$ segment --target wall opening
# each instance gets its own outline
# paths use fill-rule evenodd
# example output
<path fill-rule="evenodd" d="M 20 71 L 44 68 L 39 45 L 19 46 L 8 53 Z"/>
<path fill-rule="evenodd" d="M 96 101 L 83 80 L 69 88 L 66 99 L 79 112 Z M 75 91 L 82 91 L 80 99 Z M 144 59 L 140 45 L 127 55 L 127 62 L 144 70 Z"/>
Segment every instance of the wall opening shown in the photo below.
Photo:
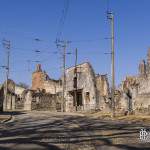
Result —
<path fill-rule="evenodd" d="M 90 93 L 88 92 L 86 92 L 86 102 L 89 103 L 90 101 Z"/>

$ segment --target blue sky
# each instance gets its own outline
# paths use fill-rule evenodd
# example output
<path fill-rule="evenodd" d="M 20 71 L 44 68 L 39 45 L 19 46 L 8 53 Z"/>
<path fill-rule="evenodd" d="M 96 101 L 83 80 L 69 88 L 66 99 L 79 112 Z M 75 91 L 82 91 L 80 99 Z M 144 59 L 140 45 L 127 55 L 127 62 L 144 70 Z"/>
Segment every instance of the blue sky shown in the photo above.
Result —
<path fill-rule="evenodd" d="M 0 41 L 4 38 L 11 41 L 10 73 L 10 78 L 17 82 L 23 82 L 31 84 L 31 77 L 32 73 L 35 69 L 36 61 L 41 61 L 42 67 L 49 75 L 52 78 L 58 79 L 61 74 L 62 59 L 60 53 L 56 54 L 55 52 L 58 51 L 54 42 L 56 39 L 56 35 L 59 30 L 59 23 L 64 5 L 65 0 L 0 0 Z M 69 0 L 69 8 L 62 32 L 65 40 L 73 41 L 67 46 L 67 52 L 72 52 L 72 54 L 67 56 L 67 67 L 74 65 L 74 52 L 75 48 L 78 48 L 78 63 L 81 63 L 85 61 L 90 61 L 96 73 L 105 74 L 110 75 L 111 70 L 110 65 L 111 60 L 109 55 L 104 55 L 104 53 L 110 51 L 110 41 L 105 39 L 110 36 L 110 28 L 109 23 L 106 18 L 107 0 Z M 150 4 L 150 0 L 109 0 L 109 5 L 111 8 L 115 15 L 115 47 L 116 55 L 115 53 L 116 63 L 116 84 L 118 84 L 124 79 L 126 75 L 136 75 L 138 72 L 138 65 L 141 59 L 147 58 L 146 57 L 147 50 L 150 45 L 150 16 L 149 18 L 150 10 L 149 8 Z M 6 51 L 0 42 L 0 65 L 6 65 Z M 0 82 L 2 83 L 5 79 L 5 70 L 0 67 Z M 42 41 L 35 41 L 34 38 L 38 38 Z M 40 50 L 42 53 L 36 53 L 35 50 Z M 26 60 L 31 60 L 30 64 Z"/>

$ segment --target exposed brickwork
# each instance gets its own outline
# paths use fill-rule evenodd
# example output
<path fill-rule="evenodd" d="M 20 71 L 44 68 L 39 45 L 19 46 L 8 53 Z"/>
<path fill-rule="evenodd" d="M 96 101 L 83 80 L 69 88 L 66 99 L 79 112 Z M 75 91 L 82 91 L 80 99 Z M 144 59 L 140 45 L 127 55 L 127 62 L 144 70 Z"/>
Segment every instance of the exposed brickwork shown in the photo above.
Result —
<path fill-rule="evenodd" d="M 42 72 L 34 72 L 32 75 L 32 90 L 44 89 L 44 79 L 43 81 L 44 77 L 44 73 Z"/>
<path fill-rule="evenodd" d="M 32 88 L 30 89 L 35 90 L 43 90 L 43 89 L 47 92 L 53 94 L 54 94 L 60 91 L 60 84 L 59 80 L 54 80 L 49 78 L 49 76 L 45 73 L 47 72 L 42 71 L 41 66 L 42 65 L 38 64 L 35 72 L 33 72 L 32 77 Z"/>

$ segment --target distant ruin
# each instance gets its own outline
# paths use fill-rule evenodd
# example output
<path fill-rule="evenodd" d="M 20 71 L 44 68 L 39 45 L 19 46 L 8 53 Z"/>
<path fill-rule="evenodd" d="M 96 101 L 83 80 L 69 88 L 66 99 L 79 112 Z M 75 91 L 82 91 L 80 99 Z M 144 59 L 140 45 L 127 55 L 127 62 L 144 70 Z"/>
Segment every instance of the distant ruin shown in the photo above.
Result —
<path fill-rule="evenodd" d="M 150 50 L 149 48 L 147 55 L 147 61 L 143 60 L 140 62 L 139 67 L 139 74 L 136 76 L 130 76 L 126 77 L 126 79 L 122 82 L 120 90 L 122 94 L 121 101 L 123 104 L 124 102 L 124 107 L 128 112 L 150 114 Z"/>

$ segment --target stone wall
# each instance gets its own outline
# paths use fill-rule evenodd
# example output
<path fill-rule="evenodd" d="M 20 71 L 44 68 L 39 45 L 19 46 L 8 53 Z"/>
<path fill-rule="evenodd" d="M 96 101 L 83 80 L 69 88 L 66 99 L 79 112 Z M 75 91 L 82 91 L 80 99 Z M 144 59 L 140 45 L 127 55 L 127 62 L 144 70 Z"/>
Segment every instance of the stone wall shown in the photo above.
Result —
<path fill-rule="evenodd" d="M 26 90 L 24 93 L 23 99 L 22 103 L 23 101 L 23 107 L 24 105 L 23 109 L 27 111 L 28 111 L 32 110 L 31 103 L 32 105 L 33 95 L 33 91 L 31 90 Z"/>
<path fill-rule="evenodd" d="M 96 85 L 97 93 L 98 107 L 101 111 L 105 112 L 109 112 L 111 111 L 110 108 L 111 110 L 111 105 L 109 97 L 110 93 L 109 89 L 109 85 L 107 77 L 107 75 L 99 75 L 99 73 L 96 77 Z"/>
<path fill-rule="evenodd" d="M 99 75 L 99 73 L 96 77 L 96 84 L 97 90 L 101 96 L 105 96 L 105 97 L 109 95 L 109 85 L 107 77 L 107 75 Z"/>
<path fill-rule="evenodd" d="M 15 82 L 12 80 L 8 79 L 7 86 L 8 84 L 7 93 L 7 100 L 6 98 L 5 94 L 6 96 L 6 81 L 3 85 L 3 93 L 4 97 L 3 102 L 3 108 L 5 111 L 10 110 L 15 110 L 15 101 L 16 97 L 15 90 Z"/>
<path fill-rule="evenodd" d="M 2 85 L 0 88 L 0 111 L 3 111 L 3 107 L 4 95 L 4 90 Z"/>
<path fill-rule="evenodd" d="M 134 110 L 136 114 L 143 114 L 150 115 L 150 94 L 140 94 L 142 95 L 138 95 L 136 98 L 136 100 L 134 100 L 134 104 L 135 108 L 134 106 L 135 109 Z"/>
<path fill-rule="evenodd" d="M 24 90 L 26 90 L 26 89 L 20 86 L 15 84 L 15 94 L 19 96 L 21 96 Z"/>
<path fill-rule="evenodd" d="M 150 93 L 150 76 L 148 73 L 147 77 L 140 77 L 139 80 L 138 93 L 139 94 L 146 94 Z"/>
<path fill-rule="evenodd" d="M 45 93 L 41 91 L 39 91 L 27 90 L 24 94 L 24 110 L 30 111 L 33 110 L 51 111 L 60 111 L 61 109 L 61 96 L 58 94 L 53 94 Z"/>
<path fill-rule="evenodd" d="M 30 109 L 35 110 L 41 110 L 46 111 L 44 110 L 51 111 L 58 111 L 62 110 L 58 107 L 60 107 L 60 102 L 58 98 L 58 95 L 47 94 L 39 93 L 38 94 L 34 94 L 33 97 L 33 99 L 31 105 L 32 108 Z"/>
<path fill-rule="evenodd" d="M 44 88 L 45 88 L 47 93 L 55 94 L 62 91 L 62 86 L 61 88 L 60 81 L 58 80 L 53 80 L 51 79 L 44 82 Z"/>

